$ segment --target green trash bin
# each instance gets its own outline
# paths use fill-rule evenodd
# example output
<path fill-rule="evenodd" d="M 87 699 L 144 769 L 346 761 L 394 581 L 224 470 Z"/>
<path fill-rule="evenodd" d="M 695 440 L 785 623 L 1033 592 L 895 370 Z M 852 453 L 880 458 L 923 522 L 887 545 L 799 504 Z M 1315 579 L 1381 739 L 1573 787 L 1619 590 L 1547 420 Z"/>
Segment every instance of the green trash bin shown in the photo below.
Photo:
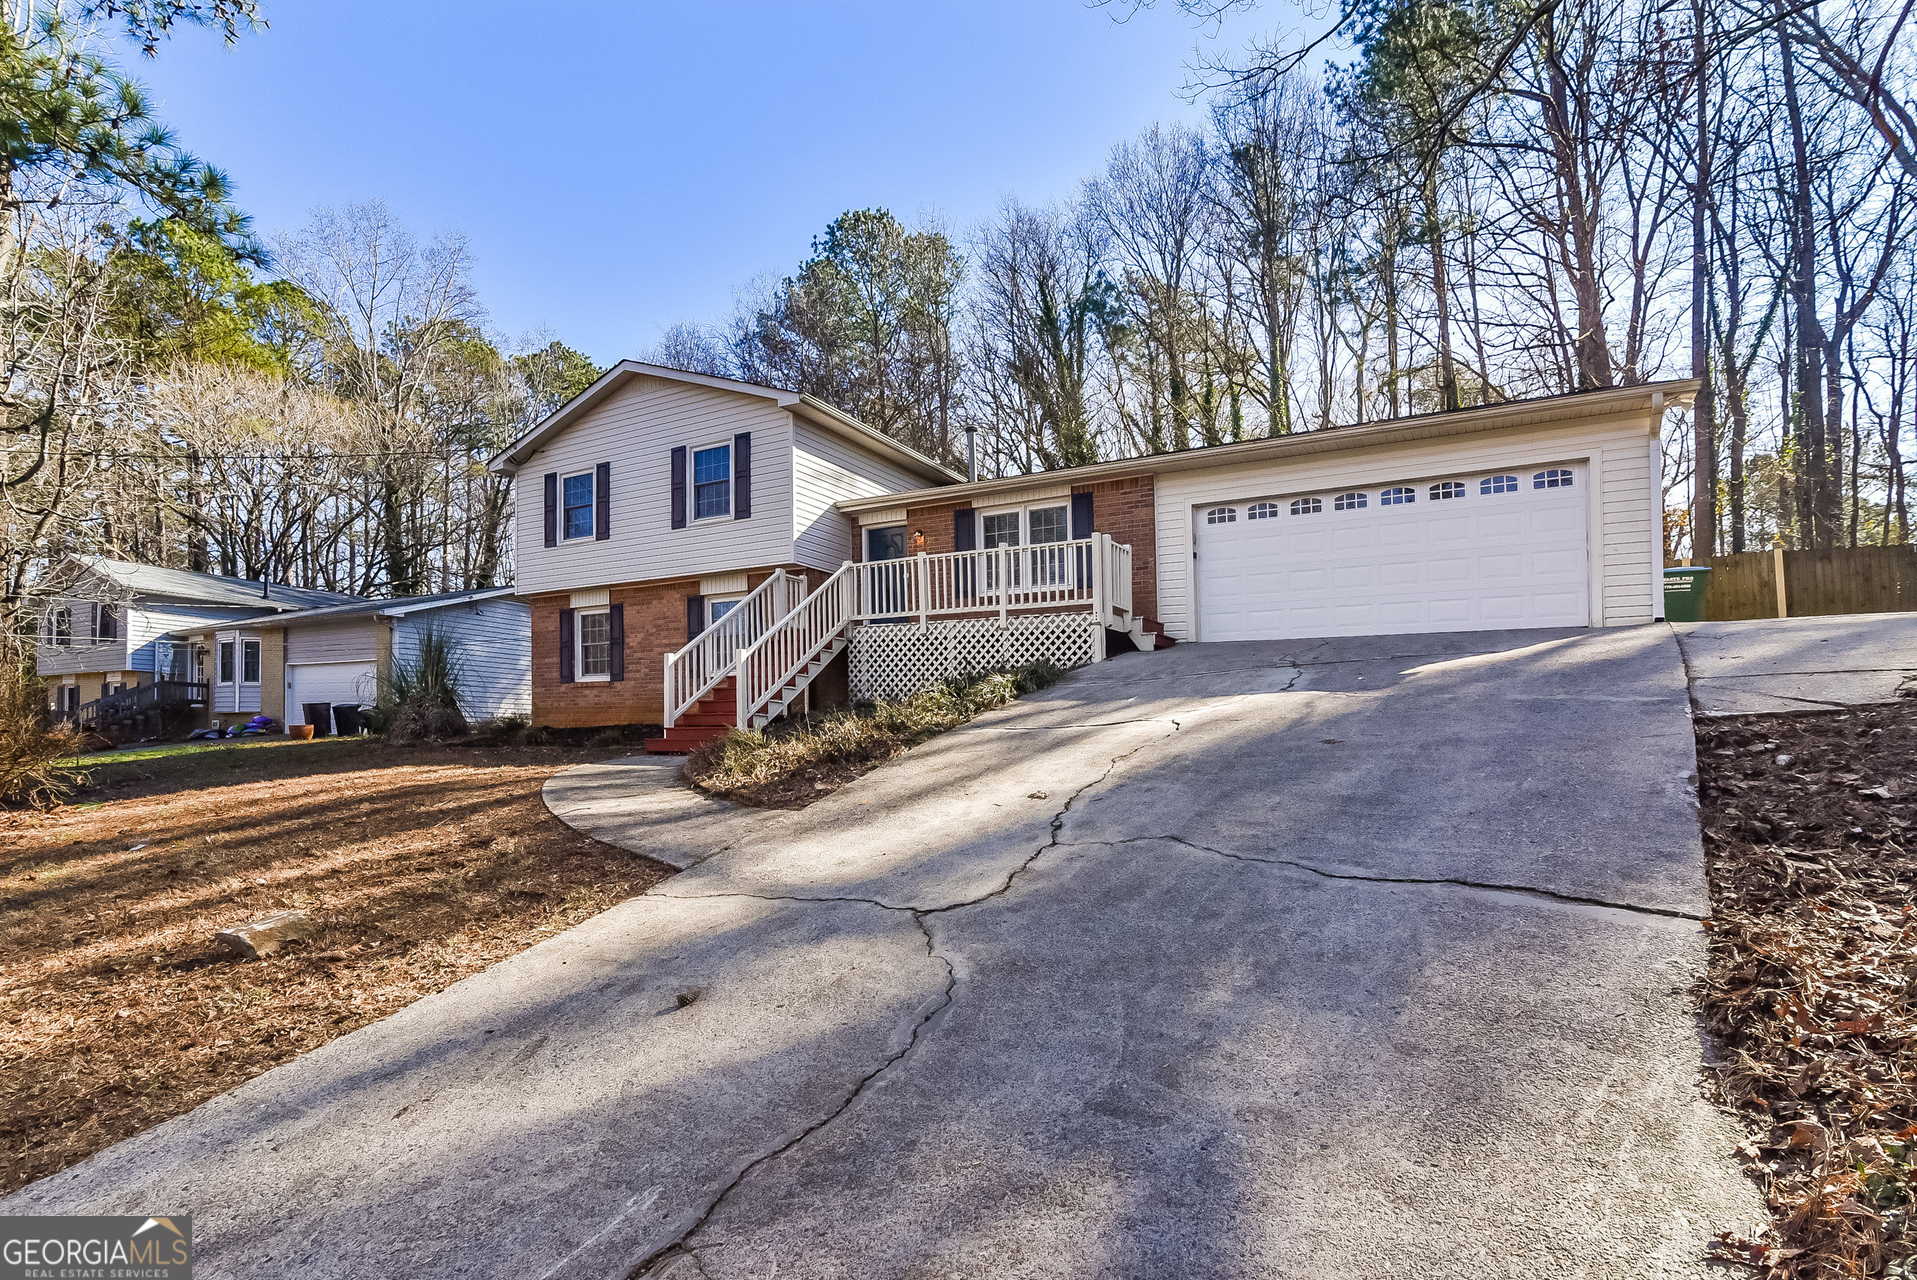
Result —
<path fill-rule="evenodd" d="M 1710 566 L 1681 566 L 1665 568 L 1663 574 L 1664 617 L 1668 621 L 1701 622 L 1711 570 Z"/>

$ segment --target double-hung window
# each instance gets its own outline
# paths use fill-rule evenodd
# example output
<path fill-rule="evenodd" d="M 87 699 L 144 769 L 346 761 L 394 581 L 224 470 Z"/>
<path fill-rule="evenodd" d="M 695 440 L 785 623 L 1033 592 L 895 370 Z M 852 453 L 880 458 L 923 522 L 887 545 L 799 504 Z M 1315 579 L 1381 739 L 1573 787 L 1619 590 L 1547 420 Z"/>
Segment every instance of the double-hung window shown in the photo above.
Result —
<path fill-rule="evenodd" d="M 591 611 L 579 611 L 576 616 L 576 652 L 575 656 L 577 679 L 584 681 L 611 680 L 611 619 L 609 609 Z"/>
<path fill-rule="evenodd" d="M 242 684 L 259 684 L 261 677 L 261 641 L 254 639 L 242 640 Z"/>
<path fill-rule="evenodd" d="M 594 536 L 594 474 L 589 472 L 565 477 L 563 481 L 562 520 L 563 537 L 567 539 L 590 538 Z"/>
<path fill-rule="evenodd" d="M 218 683 L 229 685 L 235 683 L 236 665 L 236 642 L 231 640 L 224 640 L 219 643 L 218 672 Z"/>
<path fill-rule="evenodd" d="M 694 519 L 701 519 L 730 516 L 732 510 L 731 490 L 732 470 L 732 450 L 729 444 L 693 451 Z"/>

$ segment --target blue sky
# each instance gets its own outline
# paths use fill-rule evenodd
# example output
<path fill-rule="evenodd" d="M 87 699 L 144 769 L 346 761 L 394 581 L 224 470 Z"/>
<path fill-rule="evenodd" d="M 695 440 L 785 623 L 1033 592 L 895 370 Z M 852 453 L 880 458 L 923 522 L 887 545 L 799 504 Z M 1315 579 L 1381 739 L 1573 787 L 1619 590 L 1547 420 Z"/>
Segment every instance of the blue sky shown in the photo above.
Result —
<path fill-rule="evenodd" d="M 884 206 L 908 221 L 931 210 L 962 231 L 1012 192 L 1035 203 L 1070 194 L 1116 142 L 1152 122 L 1202 114 L 1178 96 L 1194 46 L 1235 52 L 1251 35 L 1298 17 L 1282 0 L 1215 29 L 1198 27 L 1168 0 L 1123 22 L 1078 0 L 976 0 L 970 3 L 453 4 L 437 0 L 265 0 L 270 28 L 226 49 L 210 32 L 185 31 L 134 70 L 189 150 L 227 170 L 262 233 L 298 227 L 312 206 L 383 197 L 417 233 L 456 228 L 473 241 L 478 285 L 496 328 L 509 335 L 544 328 L 603 363 L 647 348 L 671 322 L 729 315 L 735 288 L 764 272 L 789 273 L 830 219 L 850 207 Z"/>

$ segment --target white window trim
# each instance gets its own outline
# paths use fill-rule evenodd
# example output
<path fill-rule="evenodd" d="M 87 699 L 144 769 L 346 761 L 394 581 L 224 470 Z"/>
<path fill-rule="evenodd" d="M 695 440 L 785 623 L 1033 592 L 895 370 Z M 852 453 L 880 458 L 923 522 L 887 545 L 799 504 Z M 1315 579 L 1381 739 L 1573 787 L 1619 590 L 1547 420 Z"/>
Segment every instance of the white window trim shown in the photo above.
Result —
<path fill-rule="evenodd" d="M 707 628 L 717 625 L 719 619 L 713 616 L 712 609 L 714 604 L 731 603 L 735 605 L 744 598 L 747 593 L 743 592 L 707 596 L 703 597 L 705 612 L 706 610 L 705 624 Z"/>
<path fill-rule="evenodd" d="M 1066 515 L 1066 538 L 1061 541 L 1070 541 L 1070 495 L 1068 491 L 1059 499 L 1040 499 L 1017 505 L 1004 505 L 980 509 L 977 514 L 978 524 L 978 540 L 982 550 L 984 546 L 984 522 L 985 518 L 1016 513 L 1019 518 L 1019 547 L 1029 547 L 1036 545 L 1055 545 L 1051 543 L 1033 544 L 1031 537 L 1031 513 L 1035 510 L 1050 510 L 1064 508 Z"/>
<path fill-rule="evenodd" d="M 597 526 L 598 485 L 596 468 L 589 467 L 585 469 L 561 474 L 559 481 L 559 507 L 558 516 L 560 543 L 591 540 L 596 536 Z M 567 509 L 565 497 L 567 483 L 573 478 L 587 478 L 590 491 L 590 499 L 587 505 L 589 518 L 587 531 L 582 534 L 571 534 L 567 532 Z"/>
<path fill-rule="evenodd" d="M 265 659 L 263 639 L 259 634 L 238 631 L 216 633 L 211 655 L 213 661 L 212 682 L 222 687 L 240 688 L 261 686 L 265 672 Z M 245 654 L 244 645 L 249 642 L 261 645 L 261 680 L 245 680 Z M 235 644 L 234 679 L 230 681 L 219 678 L 220 645 L 229 642 Z"/>
<path fill-rule="evenodd" d="M 689 523 L 698 524 L 732 520 L 737 509 L 735 441 L 729 437 L 724 439 L 692 446 L 687 453 L 687 495 Z M 699 486 L 696 460 L 699 453 L 719 448 L 727 449 L 727 501 L 725 513 L 706 516 L 698 515 L 697 491 Z"/>
<path fill-rule="evenodd" d="M 588 674 L 584 672 L 583 638 L 583 620 L 590 616 L 610 616 L 609 605 L 575 610 L 574 622 L 573 653 L 574 681 L 578 683 L 611 683 L 611 672 Z"/>

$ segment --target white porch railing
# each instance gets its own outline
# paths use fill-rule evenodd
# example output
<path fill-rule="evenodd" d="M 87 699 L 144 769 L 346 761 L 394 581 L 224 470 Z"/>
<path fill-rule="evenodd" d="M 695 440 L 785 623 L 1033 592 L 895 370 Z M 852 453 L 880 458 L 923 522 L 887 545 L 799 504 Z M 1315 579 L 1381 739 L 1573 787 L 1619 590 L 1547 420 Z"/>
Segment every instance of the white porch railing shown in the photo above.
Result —
<path fill-rule="evenodd" d="M 784 709 L 809 680 L 808 667 L 841 644 L 851 623 L 855 621 L 859 564 L 850 561 L 752 644 L 740 648 L 735 656 L 737 723 L 740 728 L 761 727 Z"/>
<path fill-rule="evenodd" d="M 1101 533 L 1090 538 L 1031 546 L 957 552 L 857 564 L 858 595 L 853 620 L 916 619 L 997 613 L 1001 618 L 1015 611 L 1061 612 L 1083 609 L 1103 617 L 1106 625 L 1123 631 L 1131 626 L 1131 548 Z"/>
<path fill-rule="evenodd" d="M 775 623 L 787 616 L 805 595 L 805 579 L 778 569 L 722 617 L 679 650 L 664 657 L 665 727 L 670 727 L 727 676 L 732 674 L 738 650 L 759 640 Z"/>
<path fill-rule="evenodd" d="M 750 642 L 740 646 L 727 674 L 736 672 L 737 722 L 741 728 L 762 726 L 785 708 L 815 673 L 809 669 L 834 655 L 854 623 L 962 617 L 1007 617 L 1014 612 L 1086 612 L 1109 628 L 1132 630 L 1131 548 L 1099 533 L 1087 539 L 1025 547 L 1006 547 L 860 563 L 848 562 L 824 584 Z"/>

